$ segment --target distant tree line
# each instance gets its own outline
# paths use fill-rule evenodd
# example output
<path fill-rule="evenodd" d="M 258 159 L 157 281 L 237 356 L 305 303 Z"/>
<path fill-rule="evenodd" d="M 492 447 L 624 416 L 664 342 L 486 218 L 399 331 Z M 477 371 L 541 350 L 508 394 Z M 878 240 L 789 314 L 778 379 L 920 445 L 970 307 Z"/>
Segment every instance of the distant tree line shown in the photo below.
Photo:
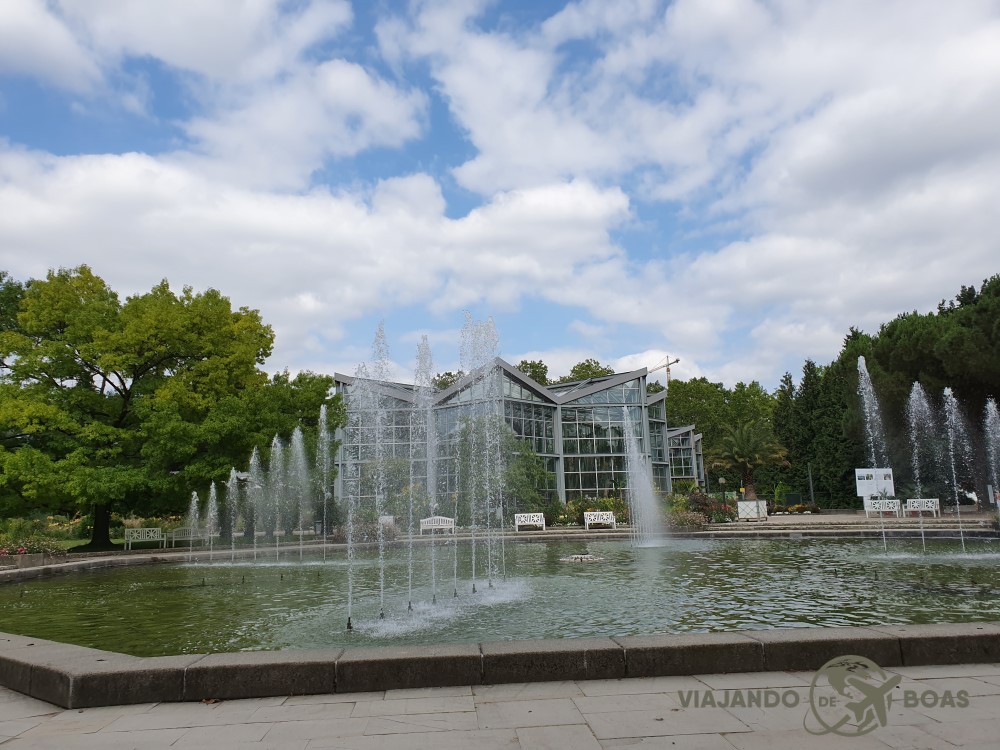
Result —
<path fill-rule="evenodd" d="M 786 372 L 775 391 L 770 392 L 757 381 L 741 382 L 730 388 L 702 377 L 685 380 L 671 379 L 665 404 L 669 425 L 694 424 L 703 435 L 710 491 L 739 489 L 749 479 L 762 494 L 780 497 L 797 492 L 805 502 L 813 498 L 821 507 L 850 507 L 856 505 L 854 469 L 868 465 L 863 415 L 858 393 L 858 356 L 864 356 L 880 401 L 889 441 L 890 460 L 900 494 L 913 490 L 905 407 L 913 382 L 918 382 L 939 401 L 944 387 L 951 387 L 962 406 L 973 440 L 973 460 L 959 463 L 959 480 L 964 488 L 982 493 L 988 480 L 982 421 L 987 398 L 1000 399 L 1000 278 L 997 274 L 979 286 L 963 286 L 953 300 L 941 302 L 933 313 L 903 313 L 871 335 L 851 327 L 835 360 L 823 366 L 807 358 L 798 379 Z M 609 375 L 614 370 L 591 358 L 575 365 L 567 375 L 550 382 L 545 362 L 524 360 L 516 366 L 541 385 Z"/>

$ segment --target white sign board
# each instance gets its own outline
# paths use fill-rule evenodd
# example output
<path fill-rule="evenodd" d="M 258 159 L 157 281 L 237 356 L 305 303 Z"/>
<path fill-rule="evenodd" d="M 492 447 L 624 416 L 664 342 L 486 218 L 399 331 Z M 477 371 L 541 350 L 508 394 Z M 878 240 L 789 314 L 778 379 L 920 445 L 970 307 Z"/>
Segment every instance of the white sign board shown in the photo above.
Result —
<path fill-rule="evenodd" d="M 857 495 L 864 498 L 885 494 L 888 498 L 895 496 L 892 470 L 887 468 L 876 468 L 872 469 L 856 469 L 856 477 Z"/>

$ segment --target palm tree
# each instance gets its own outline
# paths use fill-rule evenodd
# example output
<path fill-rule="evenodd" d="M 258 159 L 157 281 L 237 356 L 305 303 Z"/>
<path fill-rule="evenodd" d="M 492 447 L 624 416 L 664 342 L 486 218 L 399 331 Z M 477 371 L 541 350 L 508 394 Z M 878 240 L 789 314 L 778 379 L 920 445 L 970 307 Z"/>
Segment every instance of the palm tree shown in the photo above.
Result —
<path fill-rule="evenodd" d="M 718 445 L 708 453 L 711 468 L 737 472 L 740 476 L 746 500 L 757 500 L 754 473 L 759 469 L 766 466 L 789 466 L 786 459 L 787 451 L 778 441 L 773 432 L 769 423 L 762 421 L 753 421 L 729 427 Z"/>

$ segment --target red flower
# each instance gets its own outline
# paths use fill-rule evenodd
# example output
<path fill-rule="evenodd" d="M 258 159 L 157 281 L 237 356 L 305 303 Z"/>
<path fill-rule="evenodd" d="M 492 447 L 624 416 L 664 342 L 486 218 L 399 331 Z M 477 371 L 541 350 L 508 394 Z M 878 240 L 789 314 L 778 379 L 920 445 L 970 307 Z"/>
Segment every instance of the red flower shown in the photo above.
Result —
<path fill-rule="evenodd" d="M 23 547 L 19 547 L 17 551 L 17 554 L 22 555 L 27 553 L 27 549 Z"/>

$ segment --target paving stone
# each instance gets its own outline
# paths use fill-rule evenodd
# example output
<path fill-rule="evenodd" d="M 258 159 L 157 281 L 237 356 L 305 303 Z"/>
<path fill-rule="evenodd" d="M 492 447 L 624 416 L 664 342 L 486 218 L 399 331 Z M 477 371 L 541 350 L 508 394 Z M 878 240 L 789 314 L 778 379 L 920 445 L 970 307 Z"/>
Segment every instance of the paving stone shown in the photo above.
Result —
<path fill-rule="evenodd" d="M 388 734 L 354 737 L 326 737 L 310 740 L 308 744 L 309 750 L 316 750 L 329 748 L 335 750 L 467 750 L 471 748 L 475 750 L 516 750 L 518 745 L 517 736 L 514 729 L 476 730 L 462 731 L 421 732 L 412 734 Z"/>
<path fill-rule="evenodd" d="M 906 666 L 981 663 L 991 663 L 1000 660 L 1000 625 L 988 623 L 958 623 L 954 624 L 884 626 L 872 629 L 894 636 L 899 639 L 902 658 L 900 664 Z"/>
<path fill-rule="evenodd" d="M 483 684 L 495 684 L 513 682 L 621 678 L 625 676 L 625 653 L 623 648 L 611 638 L 572 638 L 564 639 L 530 640 L 485 643 L 481 644 L 483 660 Z"/>
<path fill-rule="evenodd" d="M 1000 672 L 996 666 L 988 664 L 956 664 L 952 665 L 936 665 L 895 667 L 886 670 L 909 678 L 920 679 L 962 677 L 968 677 L 983 678 L 995 676 L 1000 676 Z"/>
<path fill-rule="evenodd" d="M 932 721 L 918 726 L 921 730 L 932 736 L 946 741 L 957 746 L 964 747 L 968 744 L 985 743 L 993 743 L 993 747 L 997 747 L 998 729 L 997 721 L 995 717 L 986 719 L 980 718 L 956 722 L 943 723 Z"/>
<path fill-rule="evenodd" d="M 631 750 L 733 750 L 733 746 L 721 734 L 711 734 L 678 735 L 655 737 L 631 738 L 619 738 L 599 740 L 601 747 L 605 750 L 617 750 L 627 748 Z"/>
<path fill-rule="evenodd" d="M 56 714 L 63 709 L 50 703 L 25 696 L 18 693 L 15 698 L 0 703 L 0 721 L 17 719 Z"/>
<path fill-rule="evenodd" d="M 106 715 L 77 714 L 76 718 L 59 721 L 52 720 L 41 722 L 34 727 L 20 733 L 20 737 L 31 738 L 51 736 L 86 734 L 97 732 L 103 729 L 114 721 L 117 717 Z"/>
<path fill-rule="evenodd" d="M 363 735 L 370 719 L 364 718 L 357 719 L 350 718 L 319 720 L 288 722 L 277 722 L 272 724 L 263 741 L 272 743 L 289 742 L 299 740 L 310 740 L 333 737 L 351 737 Z"/>
<path fill-rule="evenodd" d="M 22 739 L 18 738 L 11 740 L 3 746 L 4 750 L 19 750 L 23 748 L 34 750 L 114 750 L 120 748 L 132 748 L 169 747 L 188 730 L 175 728 L 124 733 L 120 734 L 103 732 L 71 736 L 58 735 L 54 736 Z"/>
<path fill-rule="evenodd" d="M 517 729 L 517 739 L 522 750 L 565 750 L 569 748 L 576 750 L 603 750 L 587 725 L 565 725 L 563 726 L 528 727 Z"/>
<path fill-rule="evenodd" d="M 902 665 L 899 641 L 895 635 L 877 629 L 856 627 L 832 628 L 801 628 L 746 631 L 746 635 L 763 643 L 764 669 L 771 671 L 796 670 L 816 670 L 833 658 L 846 655 L 856 655 L 868 658 L 883 668 Z"/>
<path fill-rule="evenodd" d="M 7 738 L 17 736 L 34 728 L 46 721 L 49 717 L 38 716 L 37 717 L 6 720 L 0 720 L 0 737 Z"/>
<path fill-rule="evenodd" d="M 266 735 L 273 725 L 266 723 L 249 723 L 245 724 L 234 724 L 194 727 L 187 730 L 175 742 L 173 747 L 186 747 L 190 745 L 220 745 L 224 746 L 228 743 L 243 742 L 258 742 Z"/>
<path fill-rule="evenodd" d="M 106 716 L 114 718 L 131 715 L 146 713 L 160 705 L 155 703 L 145 703 L 141 704 L 133 704 L 73 709 L 66 709 L 51 717 L 51 722 L 72 721 L 84 713 L 89 717 L 101 717 Z"/>
<path fill-rule="evenodd" d="M 370 648 L 347 649 L 337 660 L 337 681 L 336 692 L 342 693 L 427 687 L 476 685 L 481 682 L 483 660 L 477 644 L 448 644 L 437 646 Z"/>
<path fill-rule="evenodd" d="M 477 706 L 479 726 L 484 729 L 505 728 L 514 728 L 574 724 L 585 724 L 585 718 L 571 699 L 556 699 L 486 703 Z"/>
<path fill-rule="evenodd" d="M 901 750 L 911 750 L 915 748 L 922 750 L 955 750 L 955 745 L 928 733 L 919 725 L 890 725 L 879 728 L 873 732 L 872 736 L 889 747 Z"/>
<path fill-rule="evenodd" d="M 351 717 L 356 705 L 352 703 L 336 703 L 332 704 L 285 705 L 257 708 L 250 717 L 250 721 L 257 722 L 282 722 L 347 718 Z"/>
<path fill-rule="evenodd" d="M 634 711 L 592 714 L 587 716 L 587 721 L 598 740 L 617 738 L 662 736 L 678 734 L 706 734 L 749 731 L 746 725 L 724 710 L 711 708 L 699 709 L 690 708 L 649 711 Z"/>
<path fill-rule="evenodd" d="M 584 695 L 584 686 L 589 685 L 590 681 L 556 681 L 536 683 L 510 683 L 495 685 L 481 685 L 473 686 L 474 697 L 476 704 L 493 702 L 561 698 L 570 698 Z"/>
<path fill-rule="evenodd" d="M 876 731 L 865 736 L 846 738 L 835 734 L 813 735 L 803 729 L 778 731 L 760 731 L 735 734 L 723 733 L 724 738 L 738 750 L 804 750 L 823 750 L 827 748 L 834 750 L 886 750 L 886 745 L 875 738 Z"/>
<path fill-rule="evenodd" d="M 998 713 L 997 698 L 992 696 L 969 696 L 967 707 L 951 706 L 943 706 L 928 707 L 922 704 L 913 708 L 912 710 L 940 723 L 961 723 L 970 722 L 991 718 L 996 719 Z"/>
<path fill-rule="evenodd" d="M 659 693 L 633 694 L 629 695 L 610 695 L 594 697 L 577 697 L 572 700 L 583 715 L 634 710 L 668 710 L 679 707 L 675 694 L 663 692 Z"/>
<path fill-rule="evenodd" d="M 626 673 L 627 677 L 647 677 L 667 675 L 689 675 L 709 673 L 757 671 L 764 669 L 763 648 L 759 641 L 737 633 L 707 633 L 699 634 L 614 637 L 614 641 L 625 649 Z"/>
<path fill-rule="evenodd" d="M 634 695 L 646 693 L 671 692 L 682 690 L 703 690 L 706 686 L 699 678 L 692 676 L 669 676 L 663 677 L 629 678 L 617 680 L 588 680 L 577 683 L 583 694 L 589 697 L 620 695 Z"/>
<path fill-rule="evenodd" d="M 373 717 L 369 719 L 356 719 L 368 722 L 363 734 L 374 735 L 430 732 L 463 731 L 469 731 L 479 728 L 475 711 L 454 713 L 422 714 L 399 716 Z"/>
<path fill-rule="evenodd" d="M 706 674 L 698 675 L 697 679 L 704 685 L 716 690 L 795 687 L 810 686 L 814 672 L 801 673 L 782 671 L 773 672 L 755 672 L 724 674 Z"/>
<path fill-rule="evenodd" d="M 255 711 L 252 707 L 239 711 L 218 711 L 212 706 L 205 706 L 201 704 L 184 703 L 171 705 L 175 710 L 163 711 L 152 710 L 145 713 L 119 717 L 106 726 L 104 731 L 113 732 L 125 732 L 171 728 L 185 728 L 231 724 L 250 721 Z"/>
<path fill-rule="evenodd" d="M 247 652 L 207 655 L 188 667 L 185 677 L 184 700 L 253 698 L 262 696 L 334 693 L 336 686 L 336 661 L 343 650 L 315 650 L 309 651 Z"/>
<path fill-rule="evenodd" d="M 450 713 L 468 711 L 475 711 L 475 705 L 472 695 L 454 696 L 412 698 L 399 700 L 365 701 L 356 702 L 350 715 L 355 718 L 360 717 L 403 715 L 435 713 Z"/>
<path fill-rule="evenodd" d="M 384 696 L 386 700 L 396 700 L 412 698 L 437 697 L 455 697 L 472 695 L 473 686 L 467 685 L 455 686 L 431 687 L 387 690 Z"/>
<path fill-rule="evenodd" d="M 384 699 L 385 691 L 373 691 L 371 692 L 345 693 L 341 694 L 331 693 L 325 694 L 298 696 L 293 696 L 285 698 L 284 705 L 304 705 L 334 703 L 351 703 L 364 700 L 371 701 Z"/>

